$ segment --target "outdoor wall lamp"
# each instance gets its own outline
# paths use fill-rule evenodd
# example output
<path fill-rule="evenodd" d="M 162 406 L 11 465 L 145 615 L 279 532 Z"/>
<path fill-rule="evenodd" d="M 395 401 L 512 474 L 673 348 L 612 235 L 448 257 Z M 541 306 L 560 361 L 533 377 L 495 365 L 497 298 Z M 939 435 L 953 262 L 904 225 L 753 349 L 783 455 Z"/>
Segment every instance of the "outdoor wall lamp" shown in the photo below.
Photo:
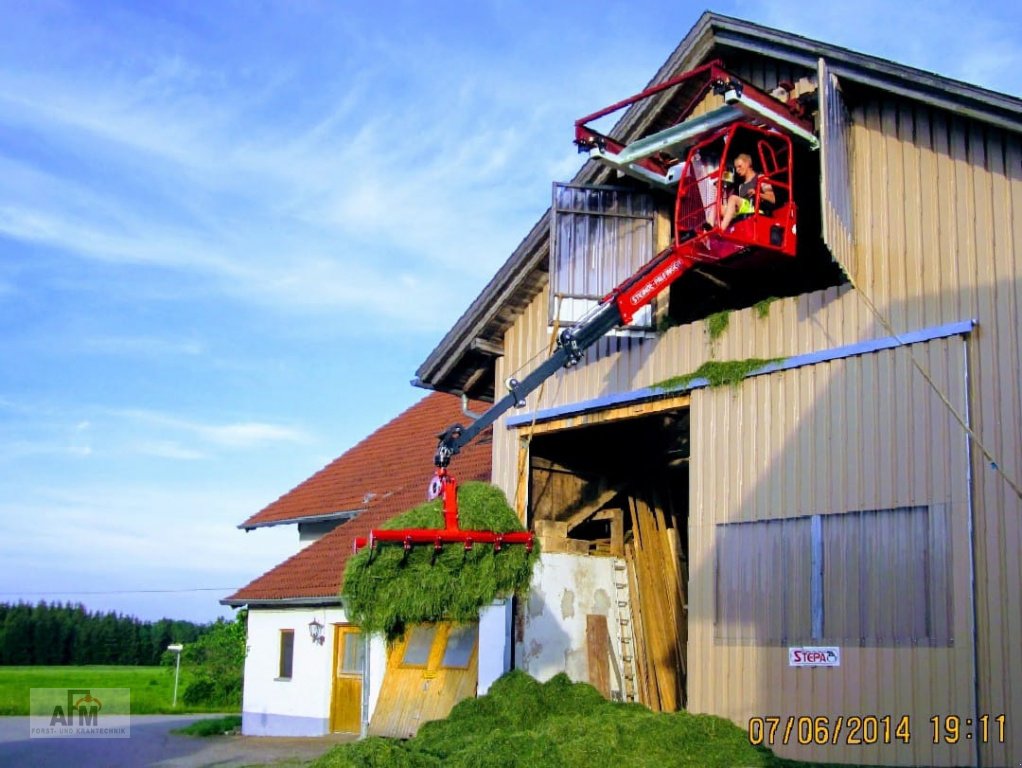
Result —
<path fill-rule="evenodd" d="M 309 624 L 309 632 L 313 643 L 322 645 L 325 641 L 325 637 L 323 633 L 324 625 L 314 618 Z"/>

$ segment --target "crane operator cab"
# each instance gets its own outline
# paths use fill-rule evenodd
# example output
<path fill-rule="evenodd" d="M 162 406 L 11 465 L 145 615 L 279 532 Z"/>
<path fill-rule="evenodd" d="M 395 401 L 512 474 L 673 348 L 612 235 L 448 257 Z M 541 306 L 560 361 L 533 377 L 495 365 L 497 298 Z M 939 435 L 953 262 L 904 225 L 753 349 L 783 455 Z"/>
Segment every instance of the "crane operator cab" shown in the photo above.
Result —
<path fill-rule="evenodd" d="M 797 210 L 792 198 L 792 149 L 790 136 L 756 125 L 739 123 L 723 129 L 695 144 L 673 170 L 678 179 L 674 218 L 675 245 L 694 239 L 699 241 L 695 252 L 714 260 L 728 258 L 747 248 L 765 249 L 788 256 L 795 256 L 797 229 Z"/>
<path fill-rule="evenodd" d="M 654 86 L 575 122 L 575 143 L 582 152 L 652 186 L 675 192 L 673 251 L 693 262 L 705 261 L 722 262 L 741 255 L 744 264 L 747 258 L 794 257 L 797 243 L 797 209 L 792 193 L 793 167 L 792 137 L 800 139 L 814 149 L 820 147 L 812 125 L 796 100 L 784 101 L 766 94 L 723 70 L 719 62 L 715 61 Z M 654 125 L 627 143 L 596 131 L 590 124 L 625 107 L 650 98 L 660 99 L 661 111 L 677 117 Z"/>

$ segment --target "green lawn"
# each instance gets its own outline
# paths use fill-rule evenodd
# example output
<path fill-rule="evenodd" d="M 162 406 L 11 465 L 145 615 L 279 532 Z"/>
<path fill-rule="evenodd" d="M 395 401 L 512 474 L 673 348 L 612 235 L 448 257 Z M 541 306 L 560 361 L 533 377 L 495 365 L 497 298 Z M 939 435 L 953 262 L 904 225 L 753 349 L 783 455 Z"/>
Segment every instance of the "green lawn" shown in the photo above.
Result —
<path fill-rule="evenodd" d="M 0 715 L 16 715 L 27 716 L 29 712 L 29 693 L 31 688 L 130 688 L 131 714 L 167 714 L 181 712 L 223 711 L 219 708 L 184 707 L 181 696 L 189 680 L 188 670 L 182 668 L 178 691 L 178 707 L 172 707 L 174 684 L 174 667 L 155 666 L 0 666 Z"/>

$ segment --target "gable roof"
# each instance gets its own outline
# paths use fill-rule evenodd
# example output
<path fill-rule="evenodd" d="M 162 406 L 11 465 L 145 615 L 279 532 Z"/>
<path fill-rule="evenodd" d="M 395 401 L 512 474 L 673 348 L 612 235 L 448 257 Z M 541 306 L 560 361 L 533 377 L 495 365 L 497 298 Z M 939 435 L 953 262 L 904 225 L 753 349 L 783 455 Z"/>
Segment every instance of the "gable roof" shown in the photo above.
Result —
<path fill-rule="evenodd" d="M 775 60 L 814 72 L 821 56 L 843 84 L 870 90 L 877 90 L 1022 134 L 1022 100 L 939 75 L 731 17 L 705 12 L 650 81 L 647 88 L 714 59 L 727 60 L 752 55 Z M 549 208 L 477 297 L 417 370 L 413 385 L 446 392 L 465 393 L 488 400 L 493 398 L 494 354 L 485 351 L 500 348 L 505 332 L 547 283 L 550 216 Z M 668 106 L 672 97 L 667 92 L 629 107 L 609 134 L 627 142 L 643 134 Z M 611 169 L 590 159 L 571 180 L 575 184 L 596 184 L 610 178 Z M 570 136 L 570 126 L 565 126 L 565 135 Z"/>
<path fill-rule="evenodd" d="M 315 474 L 239 525 L 244 530 L 283 524 L 350 519 L 377 507 L 373 502 L 398 494 L 407 488 L 414 488 L 421 498 L 433 472 L 433 457 L 439 433 L 454 423 L 471 421 L 462 412 L 459 397 L 435 393 L 427 396 L 375 431 Z M 465 455 L 474 455 L 475 442 L 461 454 L 456 465 L 459 470 L 467 463 Z M 485 410 L 486 403 L 470 401 L 470 408 Z"/>
<path fill-rule="evenodd" d="M 431 393 L 324 468 L 241 525 L 246 528 L 300 521 L 337 519 L 331 510 L 358 508 L 357 515 L 220 602 L 231 606 L 283 603 L 287 604 L 337 602 L 346 563 L 353 551 L 353 541 L 394 516 L 423 502 L 432 473 L 437 434 L 457 421 L 466 422 L 459 399 L 448 394 Z M 492 432 L 487 431 L 463 449 L 452 462 L 452 471 L 460 483 L 472 480 L 489 481 L 491 476 Z M 479 410 L 486 406 L 481 402 L 469 402 Z"/>

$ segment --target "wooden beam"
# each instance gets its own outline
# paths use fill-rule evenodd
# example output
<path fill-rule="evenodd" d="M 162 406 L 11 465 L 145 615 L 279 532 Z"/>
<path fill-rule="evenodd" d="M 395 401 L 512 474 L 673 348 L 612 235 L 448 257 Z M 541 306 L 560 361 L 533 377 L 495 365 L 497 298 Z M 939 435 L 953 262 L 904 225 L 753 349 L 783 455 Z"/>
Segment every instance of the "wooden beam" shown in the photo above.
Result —
<path fill-rule="evenodd" d="M 470 393 L 473 388 L 489 370 L 487 367 L 479 367 L 470 375 L 462 387 L 462 391 L 467 395 L 471 396 Z"/>
<path fill-rule="evenodd" d="M 691 401 L 690 395 L 686 393 L 681 395 L 673 395 L 666 397 L 660 397 L 647 401 L 619 406 L 608 406 L 589 412 L 516 427 L 521 435 L 536 435 L 584 426 L 588 426 L 644 416 L 665 411 L 688 407 Z"/>
<path fill-rule="evenodd" d="M 478 337 L 472 340 L 470 344 L 470 349 L 495 357 L 502 357 L 504 353 L 503 345 Z"/>
<path fill-rule="evenodd" d="M 589 502 L 581 502 L 581 506 L 574 510 L 566 520 L 568 532 L 582 523 L 597 512 L 615 496 L 620 493 L 621 488 L 619 485 L 606 489 L 600 492 L 595 499 Z"/>

